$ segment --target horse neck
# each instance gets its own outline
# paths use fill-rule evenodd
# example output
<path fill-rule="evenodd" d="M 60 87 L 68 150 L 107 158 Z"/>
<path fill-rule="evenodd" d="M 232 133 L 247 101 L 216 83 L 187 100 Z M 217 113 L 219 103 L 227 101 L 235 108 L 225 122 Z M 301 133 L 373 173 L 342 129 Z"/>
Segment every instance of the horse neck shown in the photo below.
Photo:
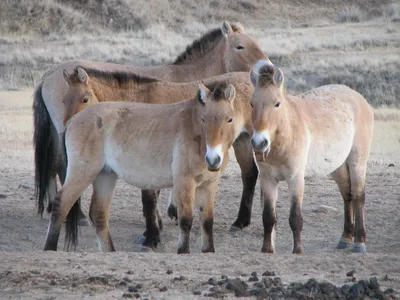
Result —
<path fill-rule="evenodd" d="M 221 41 L 213 48 L 209 51 L 190 61 L 181 64 L 173 65 L 168 65 L 171 71 L 170 75 L 173 77 L 172 81 L 179 82 L 186 82 L 200 80 L 205 78 L 223 74 L 228 73 L 225 64 L 224 56 L 226 45 L 226 40 L 221 38 Z"/>
<path fill-rule="evenodd" d="M 116 101 L 125 101 L 129 102 L 135 99 L 135 102 L 145 102 L 140 95 L 146 93 L 140 93 L 142 88 L 143 89 L 146 85 L 147 89 L 150 83 L 146 83 L 142 85 L 134 83 L 130 84 L 125 87 L 121 88 L 113 83 L 111 84 L 107 84 L 96 80 L 92 80 L 91 85 L 93 92 L 96 96 L 99 102 Z"/>

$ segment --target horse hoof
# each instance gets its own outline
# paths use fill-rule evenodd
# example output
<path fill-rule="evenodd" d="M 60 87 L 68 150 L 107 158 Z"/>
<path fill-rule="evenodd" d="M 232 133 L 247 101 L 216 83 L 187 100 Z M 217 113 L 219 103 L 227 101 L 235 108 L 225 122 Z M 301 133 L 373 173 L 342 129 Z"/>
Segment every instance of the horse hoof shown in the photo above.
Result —
<path fill-rule="evenodd" d="M 351 242 L 341 239 L 337 245 L 336 248 L 339 249 L 348 249 L 352 247 L 353 246 L 352 242 Z"/>
<path fill-rule="evenodd" d="M 352 249 L 352 252 L 355 253 L 366 253 L 367 251 L 366 252 L 366 247 L 364 243 L 355 243 Z"/>
<path fill-rule="evenodd" d="M 153 249 L 149 247 L 143 246 L 138 250 L 135 252 L 148 253 L 154 252 L 154 249 Z"/>
<path fill-rule="evenodd" d="M 143 242 L 144 242 L 146 237 L 143 235 L 142 235 L 136 240 L 136 244 L 143 244 Z"/>
<path fill-rule="evenodd" d="M 90 224 L 86 218 L 83 218 L 79 220 L 79 226 L 90 226 Z"/>
<path fill-rule="evenodd" d="M 232 224 L 229 230 L 229 232 L 233 233 L 236 232 L 242 231 L 242 227 L 241 229 L 240 227 L 233 225 Z"/>

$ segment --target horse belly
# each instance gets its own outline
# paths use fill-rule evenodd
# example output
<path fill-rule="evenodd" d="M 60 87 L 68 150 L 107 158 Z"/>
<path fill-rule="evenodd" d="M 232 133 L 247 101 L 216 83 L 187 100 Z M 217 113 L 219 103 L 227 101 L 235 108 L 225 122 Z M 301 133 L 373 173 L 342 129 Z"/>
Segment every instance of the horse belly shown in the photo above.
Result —
<path fill-rule="evenodd" d="M 324 136 L 313 137 L 310 143 L 307 159 L 305 174 L 306 177 L 317 177 L 329 175 L 343 164 L 349 155 L 352 147 L 354 134 L 353 126 L 346 127 L 341 129 L 339 134 L 337 130 L 333 130 Z"/>
<path fill-rule="evenodd" d="M 106 151 L 106 160 L 107 166 L 111 169 L 123 180 L 128 183 L 141 189 L 154 189 L 171 188 L 173 183 L 170 159 L 157 159 L 148 152 L 146 153 L 137 153 L 136 151 L 126 152 L 122 155 L 115 152 L 111 153 Z"/>

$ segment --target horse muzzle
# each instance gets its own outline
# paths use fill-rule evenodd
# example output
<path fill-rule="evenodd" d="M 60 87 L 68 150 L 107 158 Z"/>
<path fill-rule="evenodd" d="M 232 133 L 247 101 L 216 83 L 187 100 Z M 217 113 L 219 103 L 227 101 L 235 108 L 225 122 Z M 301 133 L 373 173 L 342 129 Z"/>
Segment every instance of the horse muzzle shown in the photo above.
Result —
<path fill-rule="evenodd" d="M 268 137 L 266 137 L 259 135 L 253 135 L 252 139 L 251 140 L 251 144 L 254 150 L 258 152 L 266 152 L 270 147 L 270 142 Z"/>

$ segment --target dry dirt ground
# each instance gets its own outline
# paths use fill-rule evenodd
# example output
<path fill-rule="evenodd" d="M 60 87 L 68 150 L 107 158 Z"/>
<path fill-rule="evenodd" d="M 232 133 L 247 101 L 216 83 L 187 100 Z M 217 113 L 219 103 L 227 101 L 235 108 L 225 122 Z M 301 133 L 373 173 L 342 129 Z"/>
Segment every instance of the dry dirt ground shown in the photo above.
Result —
<path fill-rule="evenodd" d="M 228 229 L 236 216 L 240 200 L 241 186 L 240 172 L 233 155 L 221 181 L 215 208 L 215 254 L 200 254 L 200 223 L 196 218 L 191 236 L 191 255 L 176 255 L 178 227 L 166 216 L 167 192 L 163 192 L 159 206 L 164 222 L 161 245 L 158 253 L 138 253 L 140 246 L 134 242 L 144 230 L 140 193 L 138 189 L 119 182 L 112 207 L 110 221 L 111 234 L 118 252 L 105 254 L 98 251 L 94 227 L 83 227 L 76 252 L 64 252 L 63 247 L 63 234 L 60 238 L 59 252 L 42 252 L 48 221 L 47 215 L 42 219 L 36 215 L 33 184 L 34 180 L 32 137 L 32 90 L 17 92 L 0 92 L 0 167 L 0 299 L 109 299 L 139 296 L 150 299 L 176 299 L 205 298 L 211 286 L 202 284 L 212 277 L 219 280 L 222 275 L 247 281 L 251 273 L 256 271 L 259 276 L 267 270 L 279 276 L 284 284 L 296 281 L 306 282 L 310 277 L 328 281 L 340 286 L 352 280 L 345 274 L 353 269 L 356 280 L 377 277 L 383 288 L 390 287 L 400 292 L 400 186 L 400 110 L 377 109 L 373 146 L 367 175 L 366 202 L 367 254 L 355 254 L 334 249 L 341 234 L 343 219 L 342 201 L 334 182 L 327 178 L 306 180 L 304 207 L 304 228 L 303 232 L 305 256 L 292 256 L 292 238 L 288 222 L 289 204 L 286 185 L 282 183 L 277 206 L 278 220 L 275 256 L 260 253 L 263 232 L 261 219 L 258 186 L 253 209 L 252 225 L 239 233 L 230 233 Z M 88 212 L 90 190 L 83 197 L 84 211 Z M 132 292 L 138 284 L 143 286 L 135 293 L 126 293 L 130 285 Z M 321 205 L 328 205 L 330 209 L 320 212 Z M 200 291 L 201 295 L 193 295 L 193 291 Z M 231 292 L 225 298 L 235 297 Z"/>

